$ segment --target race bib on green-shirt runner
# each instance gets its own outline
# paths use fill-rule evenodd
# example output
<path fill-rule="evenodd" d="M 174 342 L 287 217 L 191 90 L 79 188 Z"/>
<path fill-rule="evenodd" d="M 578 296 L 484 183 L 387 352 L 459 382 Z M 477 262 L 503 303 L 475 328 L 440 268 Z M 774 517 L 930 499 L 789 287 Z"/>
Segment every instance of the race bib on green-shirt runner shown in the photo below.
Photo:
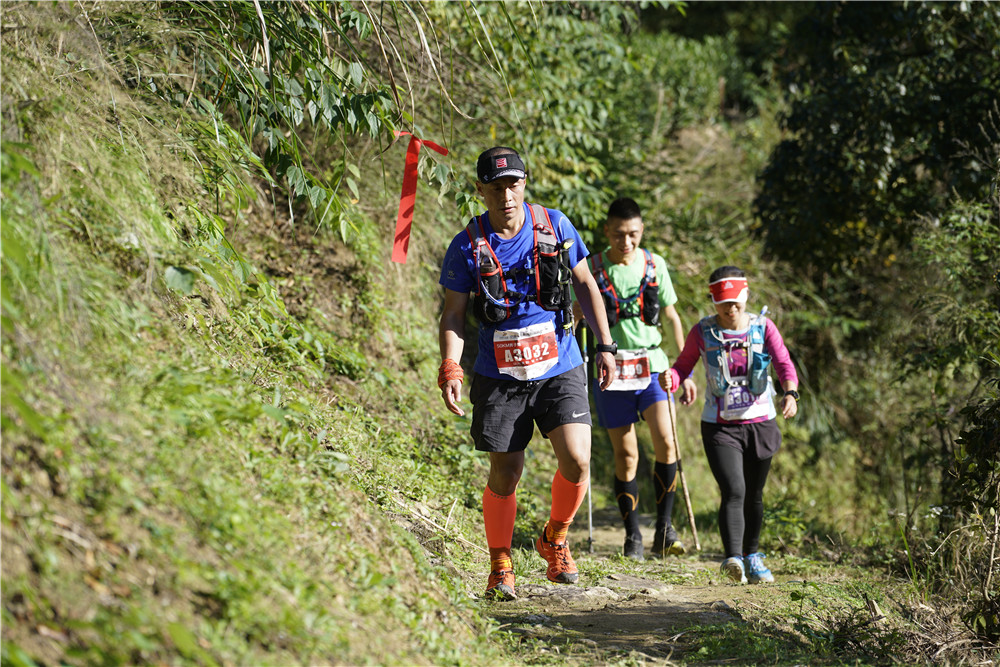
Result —
<path fill-rule="evenodd" d="M 558 345 L 553 321 L 549 321 L 518 329 L 504 330 L 495 330 L 493 340 L 495 357 L 499 372 L 523 381 L 535 379 L 543 375 L 558 363 Z"/>
<path fill-rule="evenodd" d="M 619 350 L 615 356 L 617 372 L 615 380 L 609 386 L 607 391 L 638 391 L 644 389 L 650 384 L 651 374 L 648 353 L 644 348 L 639 350 Z"/>

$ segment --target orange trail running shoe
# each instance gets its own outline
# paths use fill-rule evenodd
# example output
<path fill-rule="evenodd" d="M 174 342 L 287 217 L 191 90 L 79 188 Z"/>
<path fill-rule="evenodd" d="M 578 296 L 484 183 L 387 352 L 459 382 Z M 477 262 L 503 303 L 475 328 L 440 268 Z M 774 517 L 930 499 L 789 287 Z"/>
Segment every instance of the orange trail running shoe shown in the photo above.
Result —
<path fill-rule="evenodd" d="M 503 601 L 515 600 L 517 598 L 514 587 L 515 583 L 515 575 L 513 570 L 508 570 L 492 571 L 489 577 L 485 597 L 492 600 Z"/>
<path fill-rule="evenodd" d="M 547 577 L 552 582 L 570 584 L 578 581 L 578 571 L 569 549 L 568 542 L 553 543 L 547 540 L 547 524 L 535 544 L 536 550 L 548 562 Z"/>

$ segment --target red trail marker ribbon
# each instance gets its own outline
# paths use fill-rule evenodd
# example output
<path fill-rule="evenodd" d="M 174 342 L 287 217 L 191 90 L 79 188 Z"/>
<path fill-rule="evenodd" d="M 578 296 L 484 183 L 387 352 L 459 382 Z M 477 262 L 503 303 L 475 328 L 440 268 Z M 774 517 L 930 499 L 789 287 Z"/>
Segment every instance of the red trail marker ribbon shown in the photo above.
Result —
<path fill-rule="evenodd" d="M 405 162 L 401 194 L 392 254 L 392 262 L 405 263 L 406 259 L 414 212 L 415 200 L 418 178 L 418 159 L 421 146 L 425 145 L 443 155 L 448 155 L 448 150 L 430 141 L 423 140 L 406 131 L 395 131 L 397 137 L 406 135 L 410 136 Z"/>

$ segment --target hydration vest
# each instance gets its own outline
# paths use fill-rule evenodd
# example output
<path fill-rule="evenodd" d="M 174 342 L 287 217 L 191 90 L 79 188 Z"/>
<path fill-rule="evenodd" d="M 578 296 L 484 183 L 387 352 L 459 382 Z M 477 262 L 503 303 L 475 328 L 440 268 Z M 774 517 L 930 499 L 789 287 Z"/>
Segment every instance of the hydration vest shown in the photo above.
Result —
<path fill-rule="evenodd" d="M 535 288 L 534 301 L 545 311 L 563 311 L 563 328 L 572 328 L 571 270 L 568 251 L 573 240 L 559 242 L 546 208 L 536 204 L 530 204 L 529 208 L 534 239 L 532 256 L 527 273 Z M 530 297 L 508 289 L 503 268 L 493 249 L 488 242 L 483 224 L 484 215 L 471 219 L 465 230 L 470 238 L 477 275 L 476 295 L 473 300 L 473 313 L 479 321 L 488 325 L 496 325 L 511 316 L 511 309 Z"/>
<path fill-rule="evenodd" d="M 703 360 L 706 367 L 708 388 L 715 397 L 723 397 L 729 388 L 736 386 L 745 386 L 754 396 L 760 396 L 768 387 L 768 369 L 771 358 L 764 350 L 764 341 L 766 321 L 766 307 L 758 315 L 751 314 L 748 334 L 744 339 L 726 338 L 721 327 L 717 324 L 715 316 L 709 316 L 702 319 L 699 324 L 704 342 Z M 730 375 L 729 358 L 733 348 L 742 348 L 746 350 L 748 375 L 734 377 Z"/>
<path fill-rule="evenodd" d="M 645 272 L 638 289 L 631 297 L 623 298 L 618 295 L 605 269 L 601 253 L 591 256 L 590 268 L 603 297 L 609 327 L 614 325 L 620 320 L 638 317 L 643 324 L 654 326 L 659 324 L 660 305 L 659 298 L 659 286 L 655 272 L 655 266 L 652 255 L 648 250 L 643 249 L 645 261 Z M 627 308 L 632 302 L 638 302 L 637 308 Z"/>

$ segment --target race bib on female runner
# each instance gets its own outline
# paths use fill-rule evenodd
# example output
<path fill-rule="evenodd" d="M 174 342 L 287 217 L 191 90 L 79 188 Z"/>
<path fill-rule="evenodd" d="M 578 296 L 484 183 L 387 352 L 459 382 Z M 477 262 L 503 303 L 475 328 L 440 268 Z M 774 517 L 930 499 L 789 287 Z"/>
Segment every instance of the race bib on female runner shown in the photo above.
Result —
<path fill-rule="evenodd" d="M 760 397 L 754 395 L 746 385 L 735 385 L 729 387 L 721 399 L 720 416 L 728 421 L 737 421 L 753 419 L 767 415 L 771 397 L 767 391 Z"/>
<path fill-rule="evenodd" d="M 615 356 L 617 371 L 616 379 L 608 386 L 608 391 L 636 391 L 644 389 L 651 383 L 651 373 L 647 349 L 638 350 L 619 350 Z"/>
<path fill-rule="evenodd" d="M 558 344 L 553 320 L 518 329 L 504 330 L 495 330 L 493 339 L 494 351 L 498 370 L 502 373 L 523 381 L 532 380 L 543 375 L 558 363 Z"/>

